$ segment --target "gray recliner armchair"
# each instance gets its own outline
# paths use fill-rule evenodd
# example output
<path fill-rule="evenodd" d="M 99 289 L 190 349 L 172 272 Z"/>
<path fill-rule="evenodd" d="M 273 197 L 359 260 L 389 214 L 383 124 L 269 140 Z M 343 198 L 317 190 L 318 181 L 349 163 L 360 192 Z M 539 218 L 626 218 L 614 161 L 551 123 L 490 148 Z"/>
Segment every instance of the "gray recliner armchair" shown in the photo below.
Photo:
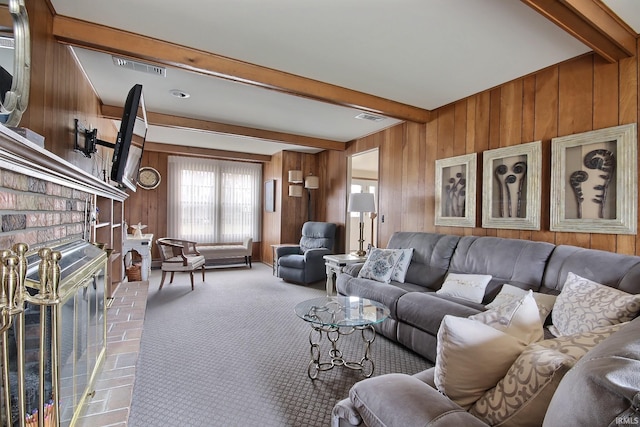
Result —
<path fill-rule="evenodd" d="M 279 277 L 286 281 L 305 284 L 309 284 L 326 279 L 326 271 L 323 256 L 328 254 L 332 254 L 335 240 L 336 224 L 323 222 L 305 222 L 302 228 L 302 235 L 299 246 L 294 246 L 280 247 L 276 249 L 276 257 L 278 264 L 277 273 Z"/>

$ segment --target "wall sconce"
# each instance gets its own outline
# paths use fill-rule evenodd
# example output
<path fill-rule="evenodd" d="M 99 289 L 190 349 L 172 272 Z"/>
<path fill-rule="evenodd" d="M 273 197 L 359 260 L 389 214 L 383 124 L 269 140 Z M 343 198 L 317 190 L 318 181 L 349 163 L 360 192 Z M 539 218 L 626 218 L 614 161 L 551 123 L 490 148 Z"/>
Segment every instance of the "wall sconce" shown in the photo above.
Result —
<path fill-rule="evenodd" d="M 303 182 L 303 178 L 302 171 L 300 170 L 291 170 L 289 171 L 288 172 L 288 182 L 291 183 L 300 184 Z"/>
<path fill-rule="evenodd" d="M 289 170 L 288 173 L 289 191 L 288 193 L 290 197 L 302 197 L 303 189 L 302 185 L 290 185 L 293 184 L 303 184 L 303 176 L 301 170 Z"/>
<path fill-rule="evenodd" d="M 289 193 L 288 193 L 290 197 L 302 197 L 303 189 L 304 188 L 300 185 L 289 185 Z"/>

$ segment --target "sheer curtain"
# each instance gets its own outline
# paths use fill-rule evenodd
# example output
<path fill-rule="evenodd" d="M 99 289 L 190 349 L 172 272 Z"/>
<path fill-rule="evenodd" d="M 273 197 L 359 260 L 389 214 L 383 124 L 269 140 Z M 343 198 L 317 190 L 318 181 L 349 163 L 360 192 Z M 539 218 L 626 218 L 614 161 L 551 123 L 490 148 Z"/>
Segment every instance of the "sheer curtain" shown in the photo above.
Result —
<path fill-rule="evenodd" d="M 254 241 L 260 241 L 261 209 L 261 189 L 262 165 L 258 164 L 230 161 L 171 156 L 168 159 L 168 198 L 167 202 L 168 230 L 169 236 L 205 243 L 225 243 L 242 241 L 246 236 L 251 236 Z"/>

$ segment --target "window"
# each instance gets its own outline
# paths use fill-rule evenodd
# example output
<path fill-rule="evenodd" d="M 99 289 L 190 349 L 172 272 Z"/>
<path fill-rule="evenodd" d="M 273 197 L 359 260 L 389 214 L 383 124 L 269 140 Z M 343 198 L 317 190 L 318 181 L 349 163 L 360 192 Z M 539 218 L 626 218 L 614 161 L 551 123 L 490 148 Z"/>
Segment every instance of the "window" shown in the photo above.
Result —
<path fill-rule="evenodd" d="M 257 164 L 229 161 L 170 156 L 168 160 L 168 232 L 170 236 L 205 243 L 225 243 L 242 241 L 246 236 L 251 236 L 256 241 L 260 241 L 261 207 L 261 184 L 262 166 Z"/>

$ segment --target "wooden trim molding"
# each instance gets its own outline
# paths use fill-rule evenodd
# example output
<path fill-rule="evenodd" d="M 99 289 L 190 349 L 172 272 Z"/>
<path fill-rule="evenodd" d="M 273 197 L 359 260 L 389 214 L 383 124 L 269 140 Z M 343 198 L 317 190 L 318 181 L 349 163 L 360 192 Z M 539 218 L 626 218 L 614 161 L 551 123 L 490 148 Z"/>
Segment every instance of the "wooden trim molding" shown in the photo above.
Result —
<path fill-rule="evenodd" d="M 606 60 L 612 63 L 635 55 L 636 47 L 636 35 L 632 29 L 618 18 L 608 7 L 598 0 L 520 0 L 576 38 L 590 47 L 598 54 Z"/>
<path fill-rule="evenodd" d="M 245 161 L 262 163 L 271 161 L 271 155 L 266 155 L 254 154 L 222 150 L 184 146 L 172 144 L 158 143 L 149 141 L 145 141 L 144 152 L 156 152 L 193 157 L 213 158 Z"/>
<path fill-rule="evenodd" d="M 240 126 L 164 114 L 159 113 L 147 112 L 148 124 L 174 128 L 198 129 L 200 130 L 222 134 L 237 135 L 260 139 L 316 148 L 324 150 L 324 149 L 344 151 L 346 146 L 345 142 L 303 136 L 280 132 L 270 131 Z M 120 107 L 103 105 L 101 108 L 102 115 L 107 118 L 120 120 L 124 108 Z"/>
<path fill-rule="evenodd" d="M 58 41 L 77 46 L 179 68 L 203 74 L 249 84 L 315 100 L 349 107 L 402 120 L 425 123 L 429 120 L 430 111 L 364 93 L 272 69 L 152 38 L 104 26 L 67 17 L 55 15 L 53 25 L 53 35 Z"/>

